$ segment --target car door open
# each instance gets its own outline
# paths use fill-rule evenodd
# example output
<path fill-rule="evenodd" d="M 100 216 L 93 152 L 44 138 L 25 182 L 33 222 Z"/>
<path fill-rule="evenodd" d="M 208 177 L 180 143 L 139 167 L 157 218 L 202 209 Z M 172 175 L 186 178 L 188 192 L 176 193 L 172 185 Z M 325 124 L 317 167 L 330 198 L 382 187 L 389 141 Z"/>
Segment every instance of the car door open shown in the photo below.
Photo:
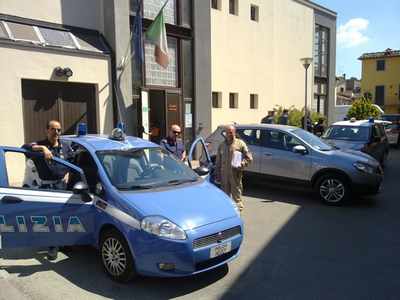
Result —
<path fill-rule="evenodd" d="M 189 167 L 199 175 L 203 177 L 212 182 L 213 182 L 213 174 L 214 166 L 212 162 L 204 140 L 202 137 L 198 137 L 192 144 L 189 151 L 188 156 L 188 163 Z"/>
<path fill-rule="evenodd" d="M 31 153 L 19 148 L 0 147 L 0 248 L 59 246 L 91 244 L 93 239 L 95 211 L 89 194 L 85 177 L 81 169 L 61 159 L 55 158 L 49 162 L 44 161 L 43 155 L 36 153 Z M 63 187 L 56 182 L 55 178 L 43 173 L 47 162 L 58 168 L 68 172 L 70 182 Z"/>

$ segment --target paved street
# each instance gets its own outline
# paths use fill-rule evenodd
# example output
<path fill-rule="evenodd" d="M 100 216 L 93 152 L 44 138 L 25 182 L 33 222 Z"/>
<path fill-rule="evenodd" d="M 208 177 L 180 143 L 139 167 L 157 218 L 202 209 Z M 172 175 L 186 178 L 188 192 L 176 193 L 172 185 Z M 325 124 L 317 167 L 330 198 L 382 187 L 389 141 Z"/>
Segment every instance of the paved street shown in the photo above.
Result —
<path fill-rule="evenodd" d="M 47 262 L 44 252 L 25 251 L 9 251 L 0 253 L 0 299 L 167 299 L 171 298 L 188 299 L 397 299 L 400 294 L 400 198 L 399 194 L 400 150 L 393 150 L 386 169 L 384 191 L 373 200 L 369 199 L 357 199 L 351 204 L 344 207 L 327 207 L 312 199 L 309 193 L 300 191 L 288 191 L 269 186 L 252 184 L 246 191 L 246 208 L 244 215 L 246 236 L 240 257 L 228 267 L 194 277 L 182 279 L 164 279 L 142 278 L 126 285 L 117 284 L 108 279 L 102 271 L 96 252 L 90 248 L 78 248 L 62 254 L 56 262 Z"/>

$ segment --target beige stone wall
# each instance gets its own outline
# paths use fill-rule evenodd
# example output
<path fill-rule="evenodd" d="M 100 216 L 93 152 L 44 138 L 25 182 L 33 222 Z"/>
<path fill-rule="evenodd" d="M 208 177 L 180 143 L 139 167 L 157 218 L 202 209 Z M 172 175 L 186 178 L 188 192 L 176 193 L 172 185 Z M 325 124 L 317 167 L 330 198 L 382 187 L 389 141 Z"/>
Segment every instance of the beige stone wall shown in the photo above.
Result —
<path fill-rule="evenodd" d="M 49 22 L 76 26 L 103 31 L 102 16 L 102 0 L 0 0 L 0 13 L 38 20 Z"/>
<path fill-rule="evenodd" d="M 68 81 L 75 82 L 96 84 L 97 88 L 97 120 L 99 131 L 109 133 L 113 122 L 112 99 L 111 72 L 111 64 L 108 58 L 102 57 L 80 56 L 74 54 L 41 50 L 34 50 L 30 48 L 11 48 L 4 46 L 0 46 L 0 80 L 1 84 L 0 127 L 0 137 L 1 145 L 16 146 L 21 146 L 24 142 L 24 132 L 22 104 L 23 104 L 21 83 L 21 79 L 51 80 L 52 73 L 55 67 L 60 66 L 64 67 L 68 66 L 73 70 L 74 74 Z"/>
<path fill-rule="evenodd" d="M 239 0 L 239 16 L 229 14 L 228 1 L 221 1 L 221 10 L 211 9 L 212 77 L 212 91 L 222 92 L 222 108 L 212 109 L 212 127 L 213 131 L 219 124 L 235 121 L 241 123 L 258 123 L 263 116 L 276 105 L 281 105 L 287 107 L 294 105 L 299 108 L 304 107 L 304 69 L 299 60 L 303 57 L 313 57 L 314 10 L 291 0 Z M 229 92 L 239 93 L 239 109 L 233 109 L 229 108 Z M 250 21 L 250 4 L 259 5 L 259 22 Z M 308 76 L 309 80 L 308 92 L 309 96 L 308 104 L 311 103 L 313 80 L 313 69 L 310 65 Z M 258 109 L 250 109 L 250 93 L 258 94 Z"/>

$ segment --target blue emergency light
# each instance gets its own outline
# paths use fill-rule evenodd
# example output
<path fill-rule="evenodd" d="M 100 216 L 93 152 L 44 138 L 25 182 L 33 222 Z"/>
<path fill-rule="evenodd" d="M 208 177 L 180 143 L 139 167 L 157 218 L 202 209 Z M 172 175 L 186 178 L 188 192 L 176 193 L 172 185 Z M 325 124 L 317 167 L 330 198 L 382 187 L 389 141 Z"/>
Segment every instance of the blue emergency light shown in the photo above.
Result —
<path fill-rule="evenodd" d="M 124 122 L 118 122 L 117 124 L 117 128 L 121 129 L 125 134 L 126 131 L 126 127 Z"/>
<path fill-rule="evenodd" d="M 369 123 L 374 123 L 374 118 L 372 117 L 369 118 Z"/>
<path fill-rule="evenodd" d="M 76 135 L 79 136 L 87 135 L 88 131 L 87 128 L 87 124 L 85 123 L 78 123 L 76 130 Z"/>

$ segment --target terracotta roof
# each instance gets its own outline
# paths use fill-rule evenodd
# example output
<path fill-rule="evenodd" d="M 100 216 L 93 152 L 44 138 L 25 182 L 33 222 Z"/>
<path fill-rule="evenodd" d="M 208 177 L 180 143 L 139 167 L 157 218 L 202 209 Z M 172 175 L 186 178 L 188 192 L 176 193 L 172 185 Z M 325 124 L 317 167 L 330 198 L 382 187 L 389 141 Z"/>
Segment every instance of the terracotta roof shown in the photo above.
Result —
<path fill-rule="evenodd" d="M 394 50 L 389 48 L 382 52 L 366 53 L 364 53 L 360 58 L 359 56 L 359 60 L 370 59 L 380 58 L 393 57 L 399 57 L 400 55 L 400 50 Z"/>

